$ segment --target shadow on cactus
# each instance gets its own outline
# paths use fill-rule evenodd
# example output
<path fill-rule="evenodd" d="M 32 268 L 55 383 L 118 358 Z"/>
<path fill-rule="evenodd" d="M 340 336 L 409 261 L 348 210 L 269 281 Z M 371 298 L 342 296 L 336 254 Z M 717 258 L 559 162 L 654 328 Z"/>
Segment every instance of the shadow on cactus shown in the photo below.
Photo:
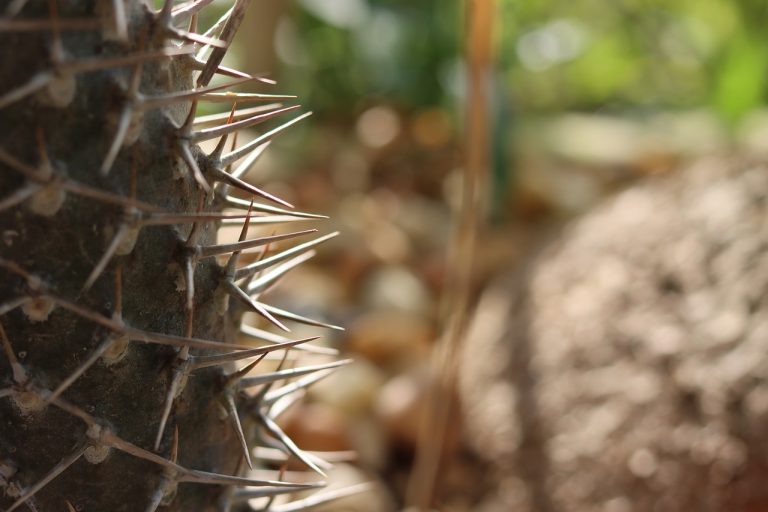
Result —
<path fill-rule="evenodd" d="M 323 486 L 324 472 L 331 466 L 320 454 L 303 451 L 282 432 L 276 420 L 310 386 L 347 361 L 333 361 L 334 350 L 241 322 L 244 312 L 251 311 L 282 332 L 295 322 L 335 328 L 267 304 L 263 295 L 282 275 L 314 254 L 314 247 L 335 234 L 313 238 L 314 228 L 249 237 L 249 229 L 320 217 L 295 211 L 291 205 L 242 179 L 277 134 L 308 115 L 303 114 L 275 126 L 269 124 L 298 107 L 282 105 L 292 96 L 227 92 L 231 86 L 269 80 L 247 75 L 220 64 L 250 2 L 236 0 L 226 14 L 203 34 L 197 31 L 197 16 L 211 1 L 166 2 L 156 11 L 139 0 L 41 1 L 0 1 L 0 234 L 0 510 L 60 511 L 259 510 L 284 512 L 308 509 L 366 487 L 296 494 Z M 196 117 L 197 104 L 222 101 L 232 105 L 230 114 Z M 237 131 L 264 122 L 268 128 L 248 143 L 237 146 Z M 242 225 L 238 241 L 218 243 L 218 227 L 231 223 Z M 309 469 L 300 473 L 282 471 L 290 458 Z M 311 240 L 277 250 L 284 240 L 308 236 Z M 206 140 L 218 141 L 208 155 L 197 144 Z"/>

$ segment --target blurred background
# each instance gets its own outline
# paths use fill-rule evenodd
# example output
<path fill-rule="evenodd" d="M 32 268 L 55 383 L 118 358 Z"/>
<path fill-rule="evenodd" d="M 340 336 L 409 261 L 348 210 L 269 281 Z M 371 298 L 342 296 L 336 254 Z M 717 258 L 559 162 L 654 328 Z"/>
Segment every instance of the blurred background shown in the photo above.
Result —
<path fill-rule="evenodd" d="M 380 483 L 373 493 L 333 505 L 333 510 L 402 510 L 419 440 L 419 416 L 426 408 L 433 350 L 446 325 L 445 297 L 452 267 L 448 255 L 456 225 L 464 177 L 465 120 L 467 105 L 466 10 L 464 3 L 435 0 L 282 0 L 254 2 L 225 64 L 278 80 L 275 87 L 259 85 L 257 91 L 296 94 L 304 110 L 315 114 L 279 137 L 253 168 L 248 178 L 306 211 L 330 217 L 312 225 L 324 232 L 339 230 L 342 235 L 324 245 L 315 258 L 291 272 L 271 295 L 274 302 L 345 327 L 324 340 L 356 360 L 311 389 L 310 399 L 287 414 L 283 427 L 308 450 L 356 450 L 359 460 L 336 470 L 341 481 L 373 480 Z M 763 156 L 768 152 L 768 111 L 764 110 L 768 82 L 767 3 L 755 0 L 619 0 L 541 1 L 495 0 L 492 33 L 495 62 L 489 71 L 488 154 L 490 167 L 472 280 L 473 299 L 499 276 L 516 271 L 531 252 L 571 219 L 588 212 L 610 195 L 644 178 L 673 174 L 689 163 L 717 153 Z M 487 465 L 467 441 L 460 410 L 456 408 L 450 422 L 434 507 L 446 511 L 475 510 L 490 488 L 481 476 Z M 215 10 L 207 9 L 202 28 L 215 22 Z M 229 2 L 219 2 L 222 15 Z"/>

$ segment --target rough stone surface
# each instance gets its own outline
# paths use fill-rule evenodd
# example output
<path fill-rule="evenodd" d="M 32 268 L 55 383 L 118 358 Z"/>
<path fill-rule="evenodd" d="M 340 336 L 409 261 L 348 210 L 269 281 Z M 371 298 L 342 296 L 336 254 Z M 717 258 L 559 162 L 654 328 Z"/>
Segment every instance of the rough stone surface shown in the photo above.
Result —
<path fill-rule="evenodd" d="M 768 168 L 764 164 L 723 158 L 710 158 L 696 162 L 683 171 L 630 188 L 569 227 L 526 268 L 490 288 L 482 298 L 467 344 L 462 394 L 469 436 L 475 447 L 496 469 L 496 492 L 478 511 L 596 512 L 753 511 L 768 508 L 768 443 L 765 438 L 768 425 L 768 215 Z"/>

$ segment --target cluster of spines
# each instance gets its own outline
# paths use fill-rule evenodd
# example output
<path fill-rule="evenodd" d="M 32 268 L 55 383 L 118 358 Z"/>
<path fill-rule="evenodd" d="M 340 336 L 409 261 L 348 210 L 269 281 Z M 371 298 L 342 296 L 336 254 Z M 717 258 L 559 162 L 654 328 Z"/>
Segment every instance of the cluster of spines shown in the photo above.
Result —
<path fill-rule="evenodd" d="M 43 97 L 48 105 L 63 109 L 75 99 L 77 74 L 126 67 L 131 70 L 115 132 L 98 172 L 106 177 L 119 153 L 136 142 L 144 112 L 182 103 L 191 104 L 187 118 L 177 127 L 174 150 L 185 165 L 185 178 L 203 192 L 196 213 L 171 212 L 137 199 L 134 168 L 128 197 L 80 182 L 58 172 L 49 155 L 42 130 L 37 130 L 38 162 L 32 165 L 19 159 L 7 148 L 0 148 L 0 162 L 23 177 L 26 183 L 0 200 L 0 213 L 24 203 L 37 215 L 55 216 L 69 193 L 124 209 L 123 220 L 82 286 L 83 294 L 114 264 L 115 310 L 110 318 L 57 293 L 54 287 L 17 263 L 0 257 L 0 270 L 23 281 L 24 293 L 0 302 L 0 344 L 12 370 L 12 383 L 0 390 L 0 398 L 12 400 L 23 414 L 31 414 L 52 405 L 85 422 L 87 438 L 36 482 L 27 485 L 17 479 L 18 468 L 9 460 L 0 460 L 0 487 L 15 500 L 6 512 L 25 506 L 35 511 L 33 496 L 82 457 L 97 465 L 114 449 L 162 466 L 163 476 L 146 512 L 154 511 L 184 482 L 229 486 L 222 496 L 222 511 L 234 504 L 257 497 L 270 497 L 321 486 L 210 473 L 178 466 L 178 429 L 174 431 L 169 458 L 159 454 L 169 415 L 189 375 L 197 369 L 258 358 L 226 377 L 221 399 L 243 448 L 243 461 L 252 468 L 251 452 L 239 418 L 243 409 L 258 419 L 280 453 L 289 453 L 321 475 L 332 465 L 320 455 L 300 450 L 274 421 L 305 389 L 348 361 L 284 369 L 289 349 L 296 348 L 323 354 L 335 354 L 333 350 L 308 343 L 316 338 L 293 340 L 247 325 L 241 327 L 243 335 L 271 344 L 258 348 L 193 337 L 194 300 L 194 275 L 198 260 L 230 254 L 221 277 L 222 310 L 232 297 L 285 332 L 289 330 L 280 319 L 333 328 L 338 327 L 285 311 L 260 301 L 260 296 L 290 269 L 315 255 L 313 247 L 334 236 L 335 232 L 268 256 L 269 243 L 309 234 L 315 229 L 248 239 L 249 224 L 271 224 L 321 217 L 294 211 L 290 204 L 241 179 L 277 134 L 310 114 L 303 114 L 265 133 L 241 147 L 236 147 L 236 132 L 298 109 L 277 103 L 237 110 L 237 104 L 286 100 L 293 96 L 246 93 L 219 92 L 249 81 L 271 82 L 220 65 L 243 17 L 248 0 L 238 0 L 206 33 L 196 34 L 197 14 L 211 0 L 191 0 L 176 6 L 169 0 L 154 15 L 152 33 L 143 33 L 137 50 L 130 55 L 68 59 L 61 40 L 61 31 L 101 30 L 104 35 L 127 43 L 130 23 L 123 0 L 102 1 L 106 19 L 58 18 L 56 0 L 49 0 L 50 17 L 32 20 L 16 17 L 27 1 L 13 0 L 0 20 L 0 32 L 46 31 L 51 34 L 50 68 L 37 73 L 19 87 L 0 93 L 0 110 L 35 94 Z M 62 397 L 66 390 L 95 363 L 113 364 L 123 356 L 132 343 L 154 343 L 178 348 L 173 374 L 152 451 L 134 445 L 103 421 Z M 142 228 L 155 225 L 191 225 L 182 250 L 186 319 L 184 336 L 152 332 L 131 327 L 122 318 L 122 275 L 114 257 L 130 254 Z M 19 360 L 1 321 L 2 316 L 20 307 L 30 321 L 43 322 L 56 306 L 108 330 L 111 334 L 67 377 L 51 390 L 38 384 Z M 147 96 L 139 91 L 145 63 L 177 58 L 199 73 L 194 89 Z M 238 242 L 205 246 L 197 240 L 203 223 L 243 223 Z M 357 486 L 278 505 L 269 502 L 263 510 L 286 512 L 302 510 L 366 488 Z M 196 117 L 199 101 L 232 102 L 231 113 Z M 251 377 L 251 369 L 265 357 L 285 351 L 277 370 Z M 261 258 L 239 268 L 240 251 L 262 246 Z M 280 207 L 237 198 L 229 193 L 232 188 L 277 203 Z M 234 214 L 204 211 L 205 205 L 213 200 L 225 207 L 247 211 Z M 155 50 L 144 50 L 148 37 L 181 42 Z M 235 398 L 241 391 L 258 386 L 262 388 L 238 409 Z M 202 156 L 195 143 L 220 137 L 212 153 Z M 213 86 L 208 85 L 215 73 L 235 78 L 227 84 Z M 193 355 L 191 349 L 225 351 L 216 355 Z M 174 26 L 187 16 L 190 22 L 187 31 Z M 233 134 L 230 151 L 225 153 L 229 135 Z M 275 383 L 287 380 L 287 384 L 274 388 Z"/>

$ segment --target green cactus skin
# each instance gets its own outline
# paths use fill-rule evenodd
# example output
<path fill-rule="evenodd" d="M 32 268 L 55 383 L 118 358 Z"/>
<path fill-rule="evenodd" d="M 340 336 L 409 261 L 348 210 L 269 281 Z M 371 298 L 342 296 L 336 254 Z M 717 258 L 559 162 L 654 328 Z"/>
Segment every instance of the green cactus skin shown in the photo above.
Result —
<path fill-rule="evenodd" d="M 311 216 L 294 212 L 285 203 L 238 179 L 274 136 L 304 115 L 266 132 L 255 142 L 228 153 L 223 149 L 228 134 L 293 109 L 274 106 L 237 112 L 214 129 L 194 124 L 197 101 L 222 100 L 208 83 L 217 72 L 230 84 L 254 79 L 219 65 L 249 2 L 238 0 L 208 35 L 195 34 L 196 15 L 208 1 L 167 2 L 158 12 L 138 0 L 13 0 L 0 3 L 0 348 L 0 511 L 180 511 L 249 510 L 247 497 L 279 495 L 303 488 L 298 484 L 248 479 L 249 450 L 258 440 L 283 449 L 322 474 L 322 462 L 289 442 L 270 417 L 281 410 L 280 397 L 329 373 L 340 362 L 247 377 L 254 364 L 235 371 L 234 361 L 252 362 L 268 351 L 287 348 L 269 337 L 261 350 L 244 351 L 236 336 L 243 311 L 253 310 L 280 326 L 281 320 L 312 322 L 260 303 L 263 287 L 312 251 L 326 236 L 265 257 L 258 263 L 243 267 L 237 261 L 241 250 L 309 233 L 305 231 L 248 240 L 248 222 L 269 223 Z M 267 511 L 301 510 L 360 488 L 334 493 L 320 491 L 308 499 L 267 503 Z M 243 221 L 241 243 L 216 246 L 216 232 L 222 221 Z M 206 155 L 195 143 L 221 136 L 217 150 Z M 238 101 L 271 101 L 281 96 L 231 95 Z M 263 391 L 247 396 L 243 390 L 262 385 Z M 285 379 L 306 374 L 289 389 Z M 242 191 L 256 200 L 234 198 Z M 265 269 L 271 271 L 254 281 L 253 276 Z M 225 266 L 216 256 L 229 255 Z M 246 162 L 231 170 L 242 156 Z"/>

